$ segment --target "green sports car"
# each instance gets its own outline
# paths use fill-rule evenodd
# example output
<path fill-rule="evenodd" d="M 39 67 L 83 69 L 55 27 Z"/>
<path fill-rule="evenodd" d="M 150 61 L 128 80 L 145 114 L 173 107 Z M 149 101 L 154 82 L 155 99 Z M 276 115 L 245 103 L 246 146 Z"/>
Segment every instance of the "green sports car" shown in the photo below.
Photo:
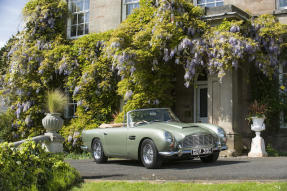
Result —
<path fill-rule="evenodd" d="M 152 108 L 148 109 L 140 109 L 127 112 L 126 123 L 120 127 L 106 128 L 100 128 L 89 130 L 84 130 L 82 134 L 83 144 L 82 149 L 90 150 L 94 159 L 97 163 L 105 163 L 109 157 L 126 158 L 140 160 L 146 168 L 159 168 L 161 165 L 164 158 L 187 158 L 192 159 L 198 156 L 204 163 L 215 162 L 218 158 L 220 151 L 227 149 L 226 142 L 227 140 L 225 131 L 222 128 L 215 125 L 204 123 L 186 123 L 180 122 L 170 109 L 166 108 Z"/>

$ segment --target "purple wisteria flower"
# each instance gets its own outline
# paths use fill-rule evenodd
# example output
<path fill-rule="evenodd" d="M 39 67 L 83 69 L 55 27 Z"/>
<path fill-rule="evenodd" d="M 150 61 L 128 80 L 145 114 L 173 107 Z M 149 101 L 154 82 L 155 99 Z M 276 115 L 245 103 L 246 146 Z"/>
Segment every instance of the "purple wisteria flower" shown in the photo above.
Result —
<path fill-rule="evenodd" d="M 232 26 L 230 29 L 230 32 L 237 33 L 235 32 L 240 32 L 240 27 L 235 25 L 236 26 Z"/>
<path fill-rule="evenodd" d="M 168 62 L 170 58 L 169 55 L 169 50 L 166 48 L 164 48 L 164 55 L 163 60 L 166 62 Z"/>
<path fill-rule="evenodd" d="M 15 113 L 18 120 L 20 117 L 21 113 L 21 109 L 22 108 L 18 107 Z"/>
<path fill-rule="evenodd" d="M 155 105 L 159 105 L 160 102 L 157 98 L 154 102 Z"/>
<path fill-rule="evenodd" d="M 131 98 L 133 94 L 132 90 L 128 90 L 125 95 L 125 100 L 127 100 Z"/>
<path fill-rule="evenodd" d="M 184 78 L 186 81 L 191 79 L 191 75 L 189 71 L 187 71 L 184 76 Z"/>
<path fill-rule="evenodd" d="M 120 42 L 116 41 L 117 42 L 112 42 L 111 45 L 112 48 L 119 48 L 120 46 Z"/>
<path fill-rule="evenodd" d="M 175 56 L 177 49 L 178 48 L 174 48 L 172 51 L 171 49 L 170 56 L 172 58 Z"/>
<path fill-rule="evenodd" d="M 80 132 L 76 131 L 75 131 L 73 135 L 73 138 L 77 138 L 80 134 Z"/>
<path fill-rule="evenodd" d="M 44 72 L 44 71 L 45 70 L 41 69 L 37 72 L 42 75 Z"/>
<path fill-rule="evenodd" d="M 181 43 L 182 48 L 185 49 L 191 47 L 193 44 L 191 40 L 187 38 L 184 38 Z"/>
<path fill-rule="evenodd" d="M 185 87 L 188 88 L 189 88 L 190 84 L 189 80 L 188 82 L 187 80 L 184 84 Z"/>
<path fill-rule="evenodd" d="M 23 112 L 27 112 L 30 108 L 32 105 L 33 104 L 29 101 L 27 101 L 26 103 L 25 101 L 23 108 Z"/>
<path fill-rule="evenodd" d="M 77 102 L 77 106 L 82 106 L 83 102 L 84 101 L 80 100 Z"/>
<path fill-rule="evenodd" d="M 76 96 L 79 92 L 81 88 L 81 86 L 76 86 L 73 93 L 73 96 Z"/>
<path fill-rule="evenodd" d="M 78 138 L 74 138 L 72 145 L 74 148 L 76 146 Z"/>
<path fill-rule="evenodd" d="M 133 74 L 136 70 L 136 69 L 133 65 L 130 70 L 130 73 Z"/>
<path fill-rule="evenodd" d="M 154 59 L 152 64 L 154 65 L 158 65 L 158 63 L 157 59 Z"/>
<path fill-rule="evenodd" d="M 67 139 L 68 142 L 71 143 L 73 139 L 72 135 L 69 135 Z"/>
<path fill-rule="evenodd" d="M 31 117 L 29 114 L 25 119 L 25 124 L 29 126 L 30 126 L 32 122 Z"/>
<path fill-rule="evenodd" d="M 60 65 L 59 69 L 59 73 L 60 75 L 65 71 L 67 67 L 67 63 L 65 61 Z"/>

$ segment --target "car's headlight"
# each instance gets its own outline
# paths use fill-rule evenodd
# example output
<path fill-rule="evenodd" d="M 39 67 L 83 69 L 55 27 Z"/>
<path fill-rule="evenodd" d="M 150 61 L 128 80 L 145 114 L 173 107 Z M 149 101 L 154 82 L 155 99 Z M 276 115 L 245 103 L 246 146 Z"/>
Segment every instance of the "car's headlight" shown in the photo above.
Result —
<path fill-rule="evenodd" d="M 170 134 L 172 133 L 170 133 L 166 131 L 165 130 L 164 137 L 165 135 L 165 140 L 169 143 L 173 143 L 174 141 L 174 139 L 172 135 Z"/>
<path fill-rule="evenodd" d="M 217 130 L 217 133 L 221 140 L 226 143 L 227 139 L 226 134 L 224 130 L 224 129 L 219 127 Z"/>
<path fill-rule="evenodd" d="M 223 138 L 226 137 L 226 133 L 225 132 L 222 128 L 218 128 L 218 131 L 217 129 L 219 137 Z"/>

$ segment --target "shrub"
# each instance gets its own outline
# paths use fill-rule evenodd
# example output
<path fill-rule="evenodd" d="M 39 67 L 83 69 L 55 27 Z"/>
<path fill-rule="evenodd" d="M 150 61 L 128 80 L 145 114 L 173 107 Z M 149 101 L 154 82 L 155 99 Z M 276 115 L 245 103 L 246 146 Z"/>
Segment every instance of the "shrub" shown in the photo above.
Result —
<path fill-rule="evenodd" d="M 64 93 L 59 90 L 56 90 L 52 91 L 48 91 L 47 98 L 47 103 L 48 111 L 51 113 L 59 113 L 63 112 L 68 103 L 68 98 Z"/>
<path fill-rule="evenodd" d="M 13 116 L 9 113 L 8 112 L 6 113 L 0 113 L 0 140 L 2 139 L 6 141 L 10 140 L 9 139 L 9 136 L 11 131 L 11 127 L 13 128 L 12 124 L 13 120 Z"/>
<path fill-rule="evenodd" d="M 19 146 L 16 150 L 11 144 L 5 143 L 0 144 L 0 190 L 12 191 L 15 190 L 19 191 L 34 190 L 51 190 L 55 191 L 60 190 L 68 190 L 72 186 L 80 182 L 80 176 L 78 172 L 68 164 L 63 161 L 63 156 L 52 154 L 47 152 L 39 145 L 32 141 L 28 141 Z"/>

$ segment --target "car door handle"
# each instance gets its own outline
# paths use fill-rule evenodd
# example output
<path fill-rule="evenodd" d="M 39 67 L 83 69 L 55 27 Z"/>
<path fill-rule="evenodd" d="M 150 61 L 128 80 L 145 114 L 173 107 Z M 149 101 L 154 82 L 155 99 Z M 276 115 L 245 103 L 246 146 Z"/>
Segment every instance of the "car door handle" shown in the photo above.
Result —
<path fill-rule="evenodd" d="M 104 134 L 104 135 L 108 135 L 105 131 Z"/>
<path fill-rule="evenodd" d="M 136 136 L 129 136 L 128 139 L 131 140 L 135 140 L 136 138 Z"/>

